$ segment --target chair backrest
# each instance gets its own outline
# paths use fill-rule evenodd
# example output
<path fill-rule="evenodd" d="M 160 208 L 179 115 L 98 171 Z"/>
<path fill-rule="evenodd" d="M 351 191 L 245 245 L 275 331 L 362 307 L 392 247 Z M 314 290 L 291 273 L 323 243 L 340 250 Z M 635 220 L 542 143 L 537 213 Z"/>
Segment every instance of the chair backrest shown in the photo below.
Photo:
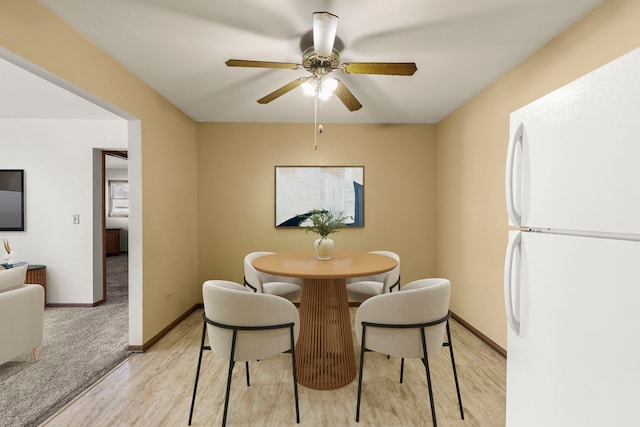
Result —
<path fill-rule="evenodd" d="M 253 292 L 240 284 L 233 282 L 221 280 L 210 280 L 203 283 L 203 298 L 206 317 L 212 321 L 230 326 L 266 326 L 293 323 L 294 343 L 297 339 L 299 330 L 299 316 L 296 307 L 289 301 L 283 298 L 267 294 Z M 285 328 L 271 330 L 249 331 L 243 330 L 238 332 L 234 360 L 239 361 L 245 361 L 263 359 L 291 349 L 290 329 Z M 207 329 L 211 350 L 217 355 L 223 358 L 229 359 L 232 342 L 233 331 L 207 324 Z"/>
<path fill-rule="evenodd" d="M 414 281 L 406 285 L 398 292 L 388 293 L 375 296 L 368 299 L 361 304 L 356 313 L 355 323 L 357 339 L 361 344 L 363 331 L 362 322 L 367 322 L 392 325 L 422 324 L 442 319 L 447 316 L 449 310 L 450 290 L 450 283 L 448 279 L 422 279 Z M 365 339 L 365 348 L 378 352 L 394 356 L 409 358 L 422 358 L 422 344 L 420 332 L 420 328 L 389 328 L 367 327 Z M 445 321 L 425 329 L 426 342 L 428 354 L 433 354 L 440 350 L 444 341 L 446 322 Z"/>
<path fill-rule="evenodd" d="M 364 281 L 371 281 L 383 283 L 383 293 L 389 292 L 389 288 L 397 282 L 399 281 L 400 275 L 400 258 L 398 254 L 390 251 L 372 251 L 369 253 L 387 256 L 393 258 L 397 263 L 396 267 L 389 271 L 375 275 L 360 277 L 348 278 L 346 282 L 347 284 Z"/>
<path fill-rule="evenodd" d="M 256 292 L 260 293 L 264 292 L 263 286 L 262 274 L 257 270 L 253 267 L 252 262 L 255 259 L 262 256 L 272 254 L 272 252 L 260 251 L 262 252 L 253 252 L 246 255 L 244 259 L 244 280 L 251 286 L 256 289 Z"/>
<path fill-rule="evenodd" d="M 257 291 L 255 292 L 264 293 L 263 283 L 280 282 L 292 283 L 302 285 L 303 280 L 298 278 L 288 277 L 273 275 L 261 272 L 255 269 L 252 264 L 253 260 L 259 257 L 272 254 L 275 252 L 260 251 L 256 252 L 252 252 L 245 256 L 244 261 L 244 280 Z"/>

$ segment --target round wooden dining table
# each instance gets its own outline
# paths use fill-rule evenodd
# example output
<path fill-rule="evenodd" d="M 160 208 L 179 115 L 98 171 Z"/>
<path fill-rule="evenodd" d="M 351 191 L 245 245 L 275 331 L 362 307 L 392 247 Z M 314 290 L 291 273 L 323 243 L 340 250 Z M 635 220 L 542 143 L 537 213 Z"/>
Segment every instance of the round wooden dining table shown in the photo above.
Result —
<path fill-rule="evenodd" d="M 331 260 L 317 260 L 313 251 L 275 253 L 256 258 L 252 263 L 257 270 L 275 275 L 301 278 L 304 280 L 300 302 L 300 331 L 296 347 L 297 371 L 298 383 L 311 389 L 326 390 L 336 389 L 347 385 L 355 379 L 356 373 L 355 359 L 348 300 L 346 288 L 346 278 L 374 275 L 391 270 L 397 265 L 396 260 L 387 256 L 365 252 L 336 251 Z"/>

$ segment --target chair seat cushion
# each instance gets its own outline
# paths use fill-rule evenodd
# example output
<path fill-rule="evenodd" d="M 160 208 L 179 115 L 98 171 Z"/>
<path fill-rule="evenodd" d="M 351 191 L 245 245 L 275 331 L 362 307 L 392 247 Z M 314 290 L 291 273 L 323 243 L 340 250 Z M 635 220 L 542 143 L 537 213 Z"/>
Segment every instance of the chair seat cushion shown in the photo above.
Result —
<path fill-rule="evenodd" d="M 377 295 L 381 294 L 383 290 L 383 283 L 375 281 L 359 281 L 361 282 L 352 283 L 347 285 L 347 291 L 349 300 L 357 302 L 362 302 L 371 297 Z"/>
<path fill-rule="evenodd" d="M 263 284 L 264 292 L 268 294 L 279 296 L 289 299 L 294 299 L 299 297 L 301 293 L 301 286 L 292 283 L 280 282 L 268 282 Z"/>

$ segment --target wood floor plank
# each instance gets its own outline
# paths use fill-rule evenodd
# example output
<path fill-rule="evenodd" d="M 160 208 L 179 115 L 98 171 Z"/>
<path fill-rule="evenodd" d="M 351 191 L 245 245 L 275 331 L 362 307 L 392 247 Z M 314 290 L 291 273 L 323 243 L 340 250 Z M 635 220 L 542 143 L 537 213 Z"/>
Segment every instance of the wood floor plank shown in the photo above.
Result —
<path fill-rule="evenodd" d="M 191 315 L 145 353 L 134 354 L 100 381 L 44 423 L 47 427 L 64 426 L 168 426 L 187 425 L 199 348 L 202 314 L 200 310 Z M 301 425 L 314 426 L 336 425 L 345 426 L 432 426 L 424 368 L 419 360 L 406 360 L 404 384 L 398 384 L 400 359 L 369 352 L 365 357 L 360 423 L 355 422 L 357 379 L 345 387 L 329 391 L 314 390 L 299 386 Z M 438 422 L 441 427 L 499 427 L 505 425 L 505 394 L 506 360 L 455 321 L 451 321 L 451 329 L 466 420 L 460 419 L 455 387 L 447 348 L 430 359 Z M 244 364 L 235 364 L 227 425 L 296 426 L 290 356 L 284 354 L 272 358 L 250 363 L 251 387 L 246 387 Z M 193 420 L 193 426 L 221 425 L 228 363 L 205 351 Z M 356 359 L 359 364 L 359 349 L 354 335 Z M 350 308 L 352 323 L 356 308 Z"/>

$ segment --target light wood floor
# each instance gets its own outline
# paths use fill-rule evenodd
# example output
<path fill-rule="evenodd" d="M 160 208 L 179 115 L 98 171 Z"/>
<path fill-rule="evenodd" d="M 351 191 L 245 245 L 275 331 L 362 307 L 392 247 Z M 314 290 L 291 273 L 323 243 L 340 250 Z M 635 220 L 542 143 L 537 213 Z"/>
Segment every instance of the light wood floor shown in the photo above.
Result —
<path fill-rule="evenodd" d="M 197 310 L 145 353 L 134 354 L 103 379 L 43 424 L 47 426 L 187 426 L 188 417 L 197 362 L 202 324 L 202 310 Z M 400 360 L 375 353 L 366 353 L 360 422 L 355 422 L 357 379 L 347 386 L 333 391 L 318 391 L 299 386 L 301 426 L 432 426 L 424 369 L 420 360 L 406 360 L 404 384 L 398 383 Z M 437 420 L 440 426 L 480 427 L 499 427 L 505 425 L 505 359 L 452 319 L 451 328 L 466 420 L 460 420 L 459 411 L 447 348 L 430 359 L 436 406 Z M 231 389 L 231 398 L 227 423 L 231 426 L 296 426 L 290 356 L 285 354 L 250 364 L 251 386 L 246 387 L 244 364 L 236 364 Z M 228 363 L 205 351 L 193 420 L 193 426 L 221 425 Z M 352 322 L 355 308 L 351 308 Z"/>

